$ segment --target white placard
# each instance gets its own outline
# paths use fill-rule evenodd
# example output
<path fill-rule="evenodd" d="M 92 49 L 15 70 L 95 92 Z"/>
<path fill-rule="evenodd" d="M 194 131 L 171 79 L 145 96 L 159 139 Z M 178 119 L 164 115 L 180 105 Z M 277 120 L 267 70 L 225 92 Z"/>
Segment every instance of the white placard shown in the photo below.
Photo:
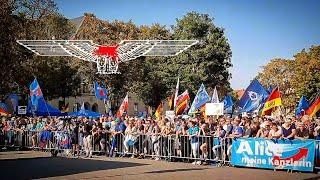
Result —
<path fill-rule="evenodd" d="M 18 106 L 18 114 L 21 115 L 25 115 L 27 112 L 27 106 Z"/>
<path fill-rule="evenodd" d="M 206 103 L 205 113 L 207 116 L 214 115 L 223 115 L 224 109 L 224 103 Z"/>
<path fill-rule="evenodd" d="M 174 120 L 175 114 L 175 112 L 173 111 L 166 111 L 165 116 L 168 118 L 170 118 L 170 120 Z"/>

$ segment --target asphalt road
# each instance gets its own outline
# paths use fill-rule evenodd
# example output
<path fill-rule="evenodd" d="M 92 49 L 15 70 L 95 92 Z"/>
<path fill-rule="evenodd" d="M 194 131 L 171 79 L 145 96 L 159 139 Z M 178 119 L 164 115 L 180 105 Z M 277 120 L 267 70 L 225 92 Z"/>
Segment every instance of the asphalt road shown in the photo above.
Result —
<path fill-rule="evenodd" d="M 142 180 L 171 179 L 175 180 L 182 179 L 203 179 L 207 180 L 216 179 L 235 179 L 242 180 L 250 178 L 251 179 L 267 180 L 282 179 L 292 180 L 295 179 L 320 179 L 320 174 L 310 173 L 288 173 L 284 171 L 263 170 L 259 169 L 226 167 L 202 166 L 183 163 L 171 163 L 162 161 L 158 161 L 124 158 L 117 158 L 95 157 L 91 159 L 78 159 L 58 157 L 54 158 L 50 157 L 49 153 L 25 151 L 15 151 L 11 152 L 0 152 L 0 180 L 31 179 L 110 179 L 114 180 L 119 179 L 135 179 Z"/>

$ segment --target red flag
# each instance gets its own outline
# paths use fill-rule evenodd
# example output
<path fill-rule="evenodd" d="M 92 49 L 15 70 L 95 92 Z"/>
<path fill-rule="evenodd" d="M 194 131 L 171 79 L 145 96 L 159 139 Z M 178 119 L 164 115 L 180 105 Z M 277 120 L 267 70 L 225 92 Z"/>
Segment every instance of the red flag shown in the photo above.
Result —
<path fill-rule="evenodd" d="M 307 114 L 312 117 L 316 115 L 316 114 L 320 109 L 320 96 L 317 98 L 316 99 L 306 111 L 306 115 Z"/>
<path fill-rule="evenodd" d="M 119 109 L 116 115 L 117 117 L 121 117 L 123 114 L 123 113 L 128 111 L 128 94 L 127 94 L 119 108 Z"/>
<path fill-rule="evenodd" d="M 282 105 L 281 96 L 281 94 L 278 88 L 275 88 L 269 96 L 264 105 L 262 112 L 263 115 L 271 115 L 272 112 L 274 108 Z"/>
<path fill-rule="evenodd" d="M 177 115 L 183 113 L 186 108 L 187 108 L 188 104 L 188 103 L 190 99 L 188 92 L 188 90 L 186 90 L 186 91 L 177 97 L 177 101 L 176 112 Z"/>

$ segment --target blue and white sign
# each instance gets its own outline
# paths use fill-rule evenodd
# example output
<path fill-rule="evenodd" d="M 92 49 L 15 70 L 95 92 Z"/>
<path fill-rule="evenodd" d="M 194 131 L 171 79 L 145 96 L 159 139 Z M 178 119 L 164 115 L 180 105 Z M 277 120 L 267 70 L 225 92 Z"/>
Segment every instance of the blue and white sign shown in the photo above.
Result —
<path fill-rule="evenodd" d="M 315 155 L 315 140 L 286 140 L 282 139 L 278 140 L 274 140 L 259 138 L 240 138 L 232 141 L 231 165 L 251 167 L 259 168 L 280 169 L 290 169 L 300 171 L 313 171 Z"/>

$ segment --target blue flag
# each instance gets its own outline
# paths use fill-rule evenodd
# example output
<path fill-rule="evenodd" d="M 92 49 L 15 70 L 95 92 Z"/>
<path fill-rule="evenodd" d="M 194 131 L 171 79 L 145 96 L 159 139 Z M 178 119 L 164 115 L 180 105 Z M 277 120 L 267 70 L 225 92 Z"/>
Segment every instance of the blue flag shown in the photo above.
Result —
<path fill-rule="evenodd" d="M 226 95 L 228 96 L 225 96 L 224 101 L 223 99 L 224 107 L 226 109 L 233 106 L 233 104 L 234 104 L 231 96 L 230 95 Z"/>
<path fill-rule="evenodd" d="M 8 110 L 9 110 L 7 105 L 5 103 L 1 103 L 0 101 L 0 109 L 4 110 L 4 111 L 8 112 Z"/>
<path fill-rule="evenodd" d="M 36 77 L 32 83 L 31 83 L 29 88 L 30 90 L 30 98 L 32 106 L 34 106 L 35 110 L 37 110 L 38 106 L 38 100 L 44 97 L 43 96 L 43 95 L 40 87 L 38 83 Z"/>
<path fill-rule="evenodd" d="M 193 113 L 202 106 L 206 103 L 211 100 L 211 99 L 206 90 L 204 84 L 201 84 L 200 88 L 197 93 L 195 98 L 188 113 L 189 114 Z"/>
<path fill-rule="evenodd" d="M 106 88 L 101 87 L 96 81 L 94 85 L 95 87 L 95 95 L 97 99 L 103 100 L 107 99 L 107 92 Z"/>
<path fill-rule="evenodd" d="M 298 106 L 296 108 L 295 115 L 298 116 L 302 115 L 302 112 L 307 110 L 309 107 L 309 103 L 305 96 L 302 96 L 300 99 Z"/>
<path fill-rule="evenodd" d="M 10 94 L 8 97 L 8 98 L 12 105 L 14 113 L 15 112 L 16 112 L 17 107 L 18 105 L 18 101 L 19 99 L 17 94 Z"/>
<path fill-rule="evenodd" d="M 271 84 L 267 90 L 267 91 L 270 95 L 273 90 L 272 85 L 271 87 Z"/>
<path fill-rule="evenodd" d="M 238 104 L 241 109 L 240 111 L 243 112 L 251 112 L 256 110 L 259 109 L 267 98 L 269 94 L 268 93 L 260 83 L 259 81 L 255 79 L 251 83 L 247 88 L 244 93 L 240 100 L 239 100 Z"/>

